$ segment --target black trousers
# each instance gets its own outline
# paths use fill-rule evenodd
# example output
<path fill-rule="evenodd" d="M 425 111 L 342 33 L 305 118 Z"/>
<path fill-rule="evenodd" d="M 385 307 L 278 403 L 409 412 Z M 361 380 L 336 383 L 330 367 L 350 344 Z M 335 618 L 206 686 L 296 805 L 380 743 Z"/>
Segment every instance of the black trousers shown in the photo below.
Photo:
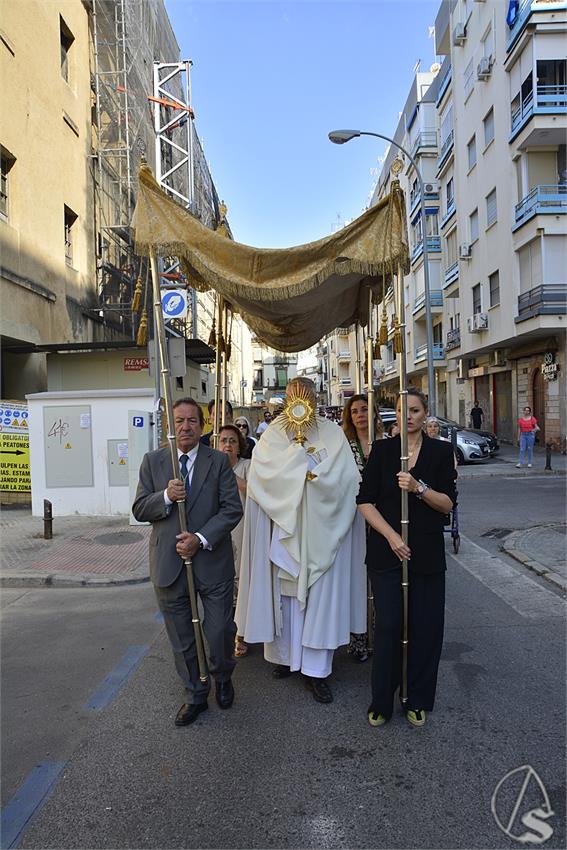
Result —
<path fill-rule="evenodd" d="M 188 589 L 186 569 L 184 567 L 173 584 L 165 588 L 153 586 L 173 652 L 176 668 L 187 692 L 186 703 L 193 704 L 206 702 L 211 682 L 204 684 L 200 682 L 195 637 Z M 195 576 L 196 590 L 203 604 L 204 614 L 202 625 L 209 652 L 208 666 L 211 674 L 218 683 L 229 680 L 236 665 L 233 654 L 236 628 L 233 618 L 233 579 L 214 586 L 200 584 Z"/>
<path fill-rule="evenodd" d="M 436 689 L 438 668 L 443 644 L 445 593 L 445 572 L 430 575 L 410 574 L 409 582 L 408 647 L 408 699 L 405 709 L 433 710 Z M 372 672 L 372 707 L 374 712 L 390 718 L 393 712 L 394 695 L 401 683 L 402 663 L 402 596 L 401 566 L 383 571 L 369 570 L 373 593 L 375 610 L 374 649 Z"/>

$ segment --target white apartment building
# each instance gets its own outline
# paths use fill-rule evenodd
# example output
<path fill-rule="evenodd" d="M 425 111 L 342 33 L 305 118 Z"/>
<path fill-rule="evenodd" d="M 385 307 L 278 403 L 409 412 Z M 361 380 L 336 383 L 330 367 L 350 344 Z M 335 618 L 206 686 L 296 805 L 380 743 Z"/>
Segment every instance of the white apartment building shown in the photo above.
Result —
<path fill-rule="evenodd" d="M 444 59 L 440 68 L 433 67 L 430 83 L 418 73 L 393 139 L 413 154 L 424 179 L 433 331 L 433 353 L 438 414 L 467 424 L 470 407 L 476 398 L 485 412 L 485 425 L 505 440 L 515 439 L 517 413 L 529 403 L 542 428 L 542 441 L 564 451 L 566 430 L 565 393 L 565 329 L 567 302 L 567 97 L 565 47 L 567 31 L 567 3 L 532 0 L 521 2 L 514 19 L 506 20 L 509 5 L 495 0 L 444 0 L 435 22 L 437 54 Z M 407 368 L 410 382 L 427 391 L 427 356 L 419 186 L 408 162 L 401 181 L 406 192 L 412 266 L 405 281 L 407 321 Z M 389 347 L 382 350 L 382 394 L 395 390 L 395 361 Z M 374 198 L 389 190 L 389 168 L 397 152 L 391 147 Z M 391 292 L 382 306 L 392 313 Z"/>

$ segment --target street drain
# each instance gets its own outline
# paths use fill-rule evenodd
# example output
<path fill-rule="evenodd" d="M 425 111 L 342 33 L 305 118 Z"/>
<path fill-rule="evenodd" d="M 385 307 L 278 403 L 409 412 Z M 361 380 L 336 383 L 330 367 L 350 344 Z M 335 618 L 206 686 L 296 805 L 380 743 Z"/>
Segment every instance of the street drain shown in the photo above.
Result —
<path fill-rule="evenodd" d="M 500 528 L 493 528 L 480 535 L 481 537 L 490 538 L 496 538 L 501 539 L 507 536 L 511 533 L 512 529 Z"/>
<path fill-rule="evenodd" d="M 93 542 L 105 545 L 127 545 L 139 542 L 142 538 L 141 534 L 135 532 L 125 531 L 118 532 L 100 535 L 94 538 Z"/>

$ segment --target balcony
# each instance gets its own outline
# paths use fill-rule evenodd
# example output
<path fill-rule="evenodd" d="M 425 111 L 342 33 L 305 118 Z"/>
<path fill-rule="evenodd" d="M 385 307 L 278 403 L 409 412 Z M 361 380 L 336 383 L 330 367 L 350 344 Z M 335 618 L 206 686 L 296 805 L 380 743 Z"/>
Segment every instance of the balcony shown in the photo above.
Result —
<path fill-rule="evenodd" d="M 412 147 L 411 153 L 414 158 L 424 149 L 429 148 L 437 148 L 437 133 L 434 129 L 429 131 L 423 131 L 419 133 Z"/>
<path fill-rule="evenodd" d="M 438 172 L 442 167 L 445 163 L 449 156 L 449 155 L 453 148 L 454 144 L 454 130 L 452 129 L 446 138 L 443 142 L 441 146 L 440 154 L 437 162 L 437 166 Z"/>
<path fill-rule="evenodd" d="M 446 338 L 445 350 L 448 351 L 460 347 L 461 343 L 460 328 L 455 328 L 448 331 Z"/>
<path fill-rule="evenodd" d="M 395 373 L 397 370 L 397 362 L 395 359 L 385 364 L 384 369 L 384 373 L 385 375 L 389 375 Z"/>
<path fill-rule="evenodd" d="M 567 211 L 567 184 L 560 184 L 558 185 L 541 185 L 537 186 L 519 203 L 515 207 L 515 223 L 512 228 L 513 232 L 536 215 L 543 214 L 565 214 Z"/>
<path fill-rule="evenodd" d="M 459 264 L 458 259 L 444 271 L 444 281 L 443 288 L 445 288 L 459 279 Z"/>
<path fill-rule="evenodd" d="M 431 308 L 442 308 L 443 304 L 443 295 L 442 290 L 431 289 L 429 293 L 429 301 Z M 413 312 L 414 317 L 420 310 L 424 310 L 426 301 L 425 296 L 425 292 L 422 292 L 414 299 Z"/>
<path fill-rule="evenodd" d="M 426 360 L 428 355 L 428 349 L 427 344 L 415 348 L 414 355 L 414 363 Z M 442 343 L 433 343 L 433 360 L 444 360 L 444 348 Z"/>
<path fill-rule="evenodd" d="M 341 351 L 337 352 L 336 357 L 338 362 L 343 363 L 350 362 L 352 356 L 350 350 Z"/>
<path fill-rule="evenodd" d="M 343 327 L 340 327 L 336 329 L 337 334 L 340 336 L 348 336 L 350 330 L 347 326 L 347 328 Z"/>
<path fill-rule="evenodd" d="M 441 247 L 440 236 L 427 236 L 427 247 L 428 253 L 440 253 Z M 415 246 L 412 252 L 411 259 L 412 264 L 423 254 L 423 242 L 420 240 Z"/>
<path fill-rule="evenodd" d="M 533 90 L 529 92 L 523 101 L 511 113 L 511 133 L 510 142 L 514 138 L 533 115 L 567 114 L 567 85 L 537 85 L 535 100 Z"/>
<path fill-rule="evenodd" d="M 352 384 L 352 379 L 349 377 L 341 377 L 339 380 L 340 385 L 343 386 L 349 386 L 349 388 Z"/>
<path fill-rule="evenodd" d="M 563 284 L 543 284 L 528 291 L 521 294 L 518 298 L 518 314 L 515 318 L 515 323 L 519 323 L 539 315 L 563 315 L 567 313 L 567 285 Z"/>
<path fill-rule="evenodd" d="M 448 88 L 451 82 L 452 78 L 452 69 L 450 65 L 448 69 L 440 83 L 436 103 L 437 108 L 442 100 L 444 95 Z"/>

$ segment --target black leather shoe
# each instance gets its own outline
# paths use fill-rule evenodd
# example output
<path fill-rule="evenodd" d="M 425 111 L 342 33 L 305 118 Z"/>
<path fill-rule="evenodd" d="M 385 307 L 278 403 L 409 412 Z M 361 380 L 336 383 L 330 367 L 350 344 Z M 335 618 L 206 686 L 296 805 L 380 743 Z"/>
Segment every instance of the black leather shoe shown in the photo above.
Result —
<path fill-rule="evenodd" d="M 332 693 L 325 679 L 309 677 L 305 676 L 305 680 L 306 686 L 312 691 L 313 697 L 317 702 L 324 703 L 331 703 L 333 699 Z"/>
<path fill-rule="evenodd" d="M 208 705 L 206 701 L 201 703 L 193 704 L 183 704 L 177 714 L 174 721 L 176 726 L 185 726 L 194 722 L 200 714 L 208 709 Z"/>
<path fill-rule="evenodd" d="M 286 678 L 292 675 L 290 668 L 283 665 L 276 665 L 272 670 L 272 676 L 276 679 L 281 679 Z"/>
<path fill-rule="evenodd" d="M 216 683 L 216 701 L 221 709 L 229 709 L 233 704 L 235 693 L 231 680 Z"/>

